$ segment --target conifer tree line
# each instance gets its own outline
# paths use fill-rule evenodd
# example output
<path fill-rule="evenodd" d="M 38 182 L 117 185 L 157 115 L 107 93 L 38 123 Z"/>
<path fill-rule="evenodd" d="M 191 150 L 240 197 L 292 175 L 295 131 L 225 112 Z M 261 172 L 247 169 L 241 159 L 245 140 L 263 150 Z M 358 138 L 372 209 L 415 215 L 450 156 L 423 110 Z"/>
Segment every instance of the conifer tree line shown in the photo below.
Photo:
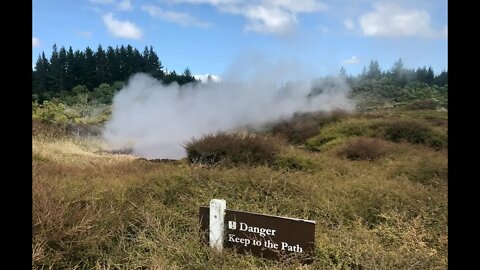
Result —
<path fill-rule="evenodd" d="M 354 84 L 354 82 L 362 82 L 366 80 L 379 80 L 384 79 L 388 80 L 394 85 L 403 87 L 410 83 L 423 83 L 429 85 L 444 86 L 448 86 L 448 71 L 443 71 L 436 76 L 431 66 L 427 68 L 426 66 L 415 69 L 409 69 L 405 68 L 402 60 L 400 57 L 393 65 L 390 69 L 382 70 L 379 65 L 378 61 L 372 60 L 369 65 L 368 69 L 364 66 L 362 73 L 355 77 L 346 75 L 346 70 L 342 67 L 340 71 L 340 75 L 348 80 L 350 84 Z"/>
<path fill-rule="evenodd" d="M 167 84 L 177 81 L 180 85 L 196 81 L 188 67 L 180 74 L 164 71 L 164 67 L 153 47 L 145 47 L 142 53 L 130 45 L 113 48 L 109 45 L 105 50 L 100 44 L 95 51 L 88 47 L 83 51 L 78 50 L 74 51 L 71 46 L 67 50 L 64 46 L 59 49 L 54 43 L 50 58 L 46 57 L 44 51 L 40 54 L 32 73 L 32 101 L 52 100 L 56 98 L 68 103 L 75 103 L 84 94 L 88 94 L 88 101 L 95 100 L 101 103 L 107 104 L 111 103 L 114 93 L 122 88 L 127 79 L 134 73 L 141 72 L 147 73 Z M 448 93 L 448 71 L 443 71 L 436 75 L 431 67 L 420 67 L 416 69 L 405 69 L 402 59 L 398 59 L 391 68 L 382 70 L 377 60 L 372 60 L 368 66 L 363 68 L 363 72 L 355 76 L 347 75 L 347 71 L 342 67 L 339 74 L 352 88 L 353 93 L 365 93 L 397 100 L 413 99 L 418 96 L 428 96 L 428 93 L 440 93 L 446 100 Z"/>
<path fill-rule="evenodd" d="M 392 102 L 410 102 L 416 100 L 428 100 L 433 107 L 433 103 L 446 108 L 448 105 L 448 71 L 442 71 L 436 75 L 431 67 L 419 67 L 415 69 L 409 69 L 404 67 L 401 57 L 388 69 L 381 69 L 377 60 L 372 60 L 368 66 L 363 68 L 363 72 L 355 76 L 348 75 L 343 66 L 340 70 L 339 75 L 344 78 L 347 83 L 351 88 L 353 96 L 357 96 L 370 97 L 367 99 L 382 101 L 388 100 Z"/>
<path fill-rule="evenodd" d="M 32 94 L 42 95 L 44 93 L 48 92 L 52 93 L 69 92 L 76 86 L 80 85 L 84 86 L 91 91 L 96 87 L 104 83 L 108 84 L 112 84 L 119 81 L 124 82 L 133 74 L 139 72 L 145 72 L 162 81 L 167 84 L 175 81 L 181 84 L 196 81 L 187 66 L 183 74 L 178 74 L 174 71 L 169 73 L 164 72 L 162 63 L 152 46 L 148 47 L 146 46 L 142 53 L 130 45 L 113 48 L 112 45 L 105 49 L 100 44 L 95 51 L 88 47 L 83 51 L 77 50 L 74 51 L 71 46 L 67 49 L 62 46 L 59 50 L 55 43 L 52 49 L 52 53 L 49 59 L 46 57 L 44 51 L 40 54 L 32 72 Z"/>

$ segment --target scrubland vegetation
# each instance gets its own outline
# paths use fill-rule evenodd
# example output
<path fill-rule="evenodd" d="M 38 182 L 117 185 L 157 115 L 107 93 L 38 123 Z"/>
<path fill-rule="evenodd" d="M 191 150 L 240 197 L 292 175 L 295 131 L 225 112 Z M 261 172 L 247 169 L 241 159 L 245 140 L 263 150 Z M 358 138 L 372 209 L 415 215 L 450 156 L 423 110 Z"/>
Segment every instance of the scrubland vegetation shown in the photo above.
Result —
<path fill-rule="evenodd" d="M 103 123 L 109 119 L 112 88 L 108 91 L 78 89 L 70 96 L 32 101 L 32 269 L 447 269 L 448 261 L 448 104 L 446 84 L 409 84 L 405 77 L 377 77 L 376 73 L 367 73 L 363 84 L 349 77 L 353 90 L 352 97 L 360 101 L 354 112 L 337 111 L 295 114 L 292 118 L 268 124 L 260 130 L 240 132 L 221 131 L 185 142 L 186 158 L 177 161 L 149 160 L 131 155 L 104 151 L 108 148 L 100 136 Z M 316 220 L 314 263 L 302 266 L 298 261 L 277 262 L 235 253 L 229 249 L 219 254 L 200 241 L 199 206 L 207 205 L 212 198 L 226 199 L 229 209 Z M 49 95 L 41 92 L 42 99 Z"/>
<path fill-rule="evenodd" d="M 318 124 L 318 132 L 303 143 L 288 141 L 290 128 L 282 132 L 276 129 L 254 135 L 219 133 L 199 138 L 186 145 L 188 157 L 177 162 L 155 162 L 128 155 L 115 155 L 102 152 L 105 147 L 100 138 L 74 135 L 65 126 L 34 120 L 32 143 L 33 194 L 32 249 L 33 269 L 239 269 L 447 269 L 447 199 L 448 168 L 447 163 L 447 113 L 430 110 L 413 111 L 397 108 L 368 114 L 322 114 L 303 116 Z M 269 214 L 316 220 L 316 247 L 314 263 L 308 266 L 293 262 L 289 263 L 264 260 L 251 256 L 240 255 L 228 250 L 220 254 L 200 242 L 198 207 L 207 204 L 211 198 L 225 198 L 229 208 Z M 302 126 L 298 116 L 277 125 Z"/>

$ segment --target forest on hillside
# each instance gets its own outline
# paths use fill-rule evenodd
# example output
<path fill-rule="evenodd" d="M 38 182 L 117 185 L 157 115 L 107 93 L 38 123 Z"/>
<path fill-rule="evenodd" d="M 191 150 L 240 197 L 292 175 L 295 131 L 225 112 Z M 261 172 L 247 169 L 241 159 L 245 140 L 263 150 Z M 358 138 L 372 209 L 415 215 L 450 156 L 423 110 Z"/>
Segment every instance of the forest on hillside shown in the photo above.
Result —
<path fill-rule="evenodd" d="M 60 98 L 70 95 L 75 95 L 82 91 L 89 92 L 93 92 L 97 88 L 102 86 L 104 92 L 119 90 L 121 86 L 132 74 L 140 72 L 147 73 L 167 84 L 175 81 L 181 85 L 195 80 L 188 67 L 181 74 L 177 74 L 174 70 L 170 72 L 164 69 L 161 61 L 152 46 L 146 47 L 142 53 L 137 49 L 130 45 L 117 47 L 108 46 L 105 51 L 100 44 L 95 52 L 89 47 L 82 51 L 76 50 L 74 51 L 70 45 L 68 50 L 62 47 L 59 50 L 55 43 L 52 49 L 52 53 L 50 57 L 46 57 L 44 51 L 39 55 L 34 68 L 32 70 L 32 93 L 34 101 L 50 100 L 55 97 Z"/>
<path fill-rule="evenodd" d="M 64 46 L 58 49 L 54 43 L 50 57 L 46 57 L 44 51 L 40 54 L 35 66 L 32 70 L 32 102 L 41 104 L 45 101 L 70 105 L 79 103 L 111 104 L 114 94 L 120 90 L 131 75 L 140 72 L 147 73 L 166 84 L 176 82 L 180 85 L 188 83 L 198 83 L 188 67 L 180 74 L 165 69 L 159 57 L 152 46 L 144 48 L 143 53 L 130 45 L 117 47 L 108 46 L 106 51 L 100 44 L 95 52 L 89 46 L 83 50 L 73 50 L 71 46 L 67 50 Z M 351 96 L 361 100 L 362 106 L 375 106 L 380 104 L 409 102 L 415 100 L 424 100 L 433 107 L 438 106 L 448 108 L 448 70 L 435 73 L 432 67 L 419 67 L 415 69 L 406 68 L 401 58 L 388 68 L 381 68 L 377 60 L 372 60 L 367 67 L 363 67 L 363 72 L 357 75 L 349 75 L 346 69 L 342 67 L 337 75 L 345 79 L 352 90 Z"/>

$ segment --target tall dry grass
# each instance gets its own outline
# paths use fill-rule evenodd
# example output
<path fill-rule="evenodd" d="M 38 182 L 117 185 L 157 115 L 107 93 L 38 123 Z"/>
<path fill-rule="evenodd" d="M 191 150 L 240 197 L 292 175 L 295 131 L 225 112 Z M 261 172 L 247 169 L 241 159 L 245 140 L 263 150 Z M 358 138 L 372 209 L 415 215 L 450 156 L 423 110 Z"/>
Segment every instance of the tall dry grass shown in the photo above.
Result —
<path fill-rule="evenodd" d="M 448 269 L 448 222 L 447 152 L 420 145 L 397 143 L 385 154 L 374 160 L 351 160 L 338 157 L 339 146 L 320 153 L 308 152 L 293 146 L 282 146 L 279 166 L 235 167 L 207 167 L 180 161 L 176 163 L 151 162 L 126 155 L 114 155 L 98 152 L 105 147 L 101 140 L 66 137 L 46 137 L 37 135 L 32 138 L 32 200 L 32 269 Z M 247 211 L 316 220 L 316 240 L 315 262 L 305 267 L 295 262 L 287 264 L 234 253 L 229 250 L 219 254 L 200 241 L 198 214 L 199 205 L 207 205 L 211 198 L 226 199 L 228 208 Z"/>

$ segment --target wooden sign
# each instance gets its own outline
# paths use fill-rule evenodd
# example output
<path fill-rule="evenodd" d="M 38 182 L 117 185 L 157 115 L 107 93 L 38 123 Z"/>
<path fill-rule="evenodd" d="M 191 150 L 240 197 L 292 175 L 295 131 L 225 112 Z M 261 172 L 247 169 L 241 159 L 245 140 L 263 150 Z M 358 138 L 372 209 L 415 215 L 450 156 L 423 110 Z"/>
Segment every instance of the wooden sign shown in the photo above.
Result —
<path fill-rule="evenodd" d="M 204 240 L 210 243 L 212 247 L 218 247 L 218 239 L 222 238 L 220 249 L 224 247 L 233 249 L 241 253 L 248 253 L 265 258 L 276 259 L 288 259 L 293 257 L 299 259 L 305 263 L 313 263 L 314 247 L 315 221 L 267 215 L 224 209 L 224 219 L 218 223 L 222 225 L 224 232 L 220 233 L 217 239 L 212 239 L 210 221 L 216 218 L 221 218 L 221 212 L 216 212 L 214 216 L 210 217 L 210 207 L 200 207 L 200 218 L 201 230 L 206 232 Z"/>

